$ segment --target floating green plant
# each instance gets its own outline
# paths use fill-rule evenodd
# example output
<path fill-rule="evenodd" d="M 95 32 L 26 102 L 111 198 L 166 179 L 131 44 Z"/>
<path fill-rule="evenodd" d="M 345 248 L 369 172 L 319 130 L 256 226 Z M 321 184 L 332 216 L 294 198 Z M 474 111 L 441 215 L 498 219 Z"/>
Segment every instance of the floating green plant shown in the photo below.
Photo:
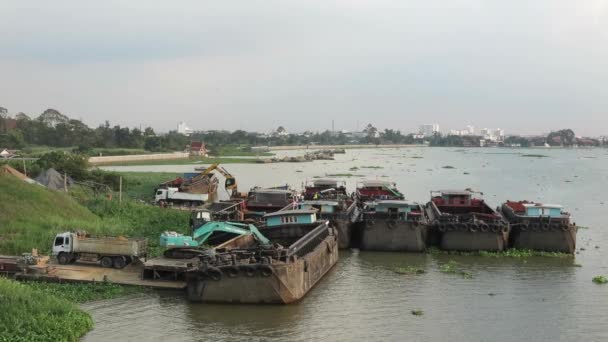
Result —
<path fill-rule="evenodd" d="M 608 278 L 604 277 L 606 276 L 600 275 L 602 276 L 597 276 L 592 279 L 593 282 L 597 284 L 604 284 L 608 283 Z"/>
<path fill-rule="evenodd" d="M 411 310 L 411 314 L 416 316 L 420 316 L 424 315 L 424 314 L 423 310 L 419 309 L 414 309 L 416 310 Z"/>
<path fill-rule="evenodd" d="M 539 158 L 543 158 L 548 157 L 547 155 L 537 154 L 523 154 L 522 157 Z"/>
<path fill-rule="evenodd" d="M 418 275 L 426 273 L 424 269 L 412 266 L 407 266 L 405 267 L 397 267 L 393 269 L 394 272 L 398 274 L 404 274 L 402 275 L 409 274 L 414 274 Z"/>

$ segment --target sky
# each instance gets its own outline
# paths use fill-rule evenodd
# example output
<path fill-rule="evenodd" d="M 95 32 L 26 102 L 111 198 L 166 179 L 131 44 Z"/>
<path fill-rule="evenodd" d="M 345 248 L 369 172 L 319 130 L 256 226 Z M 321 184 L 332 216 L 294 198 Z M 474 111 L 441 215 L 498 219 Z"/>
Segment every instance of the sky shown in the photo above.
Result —
<path fill-rule="evenodd" d="M 370 123 L 381 129 L 389 128 L 411 133 L 424 123 L 438 123 L 443 131 L 466 127 L 499 127 L 512 134 L 537 134 L 570 127 L 579 135 L 608 135 L 608 0 L 368 0 L 349 0 L 113 1 L 26 1 L 0 0 L 0 105 L 11 113 L 24 112 L 33 117 L 50 107 L 95 127 L 107 119 L 113 124 L 141 127 L 151 126 L 158 131 L 174 130 L 180 120 L 197 130 L 215 129 L 269 131 L 281 125 L 293 132 L 330 129 L 334 119 L 336 130 L 357 130 Z"/>

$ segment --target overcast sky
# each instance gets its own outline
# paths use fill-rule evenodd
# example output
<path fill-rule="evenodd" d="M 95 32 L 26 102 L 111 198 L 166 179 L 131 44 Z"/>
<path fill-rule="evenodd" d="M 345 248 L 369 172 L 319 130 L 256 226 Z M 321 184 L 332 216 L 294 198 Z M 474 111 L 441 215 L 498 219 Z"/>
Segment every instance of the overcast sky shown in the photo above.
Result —
<path fill-rule="evenodd" d="M 334 118 L 336 129 L 353 130 L 370 122 L 381 128 L 394 128 L 409 132 L 424 123 L 439 123 L 442 130 L 473 125 L 477 128 L 502 127 L 509 133 L 533 134 L 568 127 L 583 135 L 608 134 L 608 1 L 596 0 L 354 0 L 94 1 L 47 1 L 1 0 L 0 5 L 0 104 L 12 113 L 22 111 L 34 117 L 50 107 L 95 126 L 105 120 L 127 126 L 151 126 L 160 131 L 174 129 L 181 119 L 194 129 L 238 129 L 268 131 L 282 124 L 290 131 L 329 129 Z"/>

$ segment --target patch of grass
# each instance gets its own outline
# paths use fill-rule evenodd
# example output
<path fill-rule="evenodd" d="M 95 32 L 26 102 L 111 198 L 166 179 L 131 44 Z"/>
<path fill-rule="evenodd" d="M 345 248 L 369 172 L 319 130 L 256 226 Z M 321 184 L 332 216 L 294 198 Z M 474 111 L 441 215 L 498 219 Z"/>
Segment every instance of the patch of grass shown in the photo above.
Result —
<path fill-rule="evenodd" d="M 121 172 L 120 174 L 123 178 L 123 196 L 127 196 L 129 198 L 146 202 L 150 202 L 153 200 L 155 191 L 160 183 L 162 183 L 184 175 L 177 173 L 153 172 Z"/>
<path fill-rule="evenodd" d="M 537 158 L 543 158 L 548 157 L 547 155 L 537 154 L 525 154 L 521 155 L 522 157 Z"/>
<path fill-rule="evenodd" d="M 163 249 L 159 247 L 159 237 L 161 233 L 168 230 L 186 234 L 189 230 L 190 211 L 177 210 L 149 205 L 140 204 L 132 201 L 126 201 L 122 203 L 98 198 L 87 201 L 85 204 L 91 212 L 98 216 L 103 224 L 113 228 L 108 235 L 121 235 L 133 237 L 143 237 L 148 239 L 149 252 L 149 256 L 153 257 L 159 255 Z"/>
<path fill-rule="evenodd" d="M 354 174 L 350 173 L 334 173 L 332 174 L 326 174 L 327 177 L 363 177 L 363 175 Z"/>
<path fill-rule="evenodd" d="M 359 168 L 355 166 L 356 167 L 353 167 L 349 168 L 349 171 L 355 171 L 359 170 Z"/>
<path fill-rule="evenodd" d="M 0 233 L 0 254 L 17 255 L 26 252 L 30 252 L 32 248 L 39 248 L 41 252 L 49 252 L 52 239 L 56 233 L 67 230 L 76 229 L 84 229 L 98 232 L 102 227 L 102 222 L 96 216 L 65 193 L 46 189 L 45 187 L 26 183 L 11 175 L 0 173 Z"/>
<path fill-rule="evenodd" d="M 132 155 L 136 155 L 151 154 L 152 152 L 141 149 L 119 148 L 92 148 L 88 153 L 88 155 L 93 156 L 100 156 L 98 155 L 107 156 L 113 156 Z"/>
<path fill-rule="evenodd" d="M 416 310 L 411 310 L 411 314 L 416 316 L 420 316 L 424 315 L 424 314 L 423 310 L 419 309 L 414 309 Z"/>
<path fill-rule="evenodd" d="M 60 297 L 55 296 L 43 290 L 6 279 L 0 278 L 0 303 L 2 303 L 2 310 L 0 310 L 0 341 L 76 341 L 93 327 L 93 321 L 89 314 L 81 310 L 72 302 Z"/>
<path fill-rule="evenodd" d="M 252 150 L 250 146 L 229 145 L 225 145 L 220 147 L 214 148 L 211 149 L 210 154 L 214 156 L 220 157 L 231 156 L 273 156 L 276 154 L 269 152 L 265 152 Z"/>
<path fill-rule="evenodd" d="M 593 278 L 592 281 L 597 284 L 604 284 L 608 283 L 608 278 L 602 275 L 601 275 Z"/>
<path fill-rule="evenodd" d="M 551 252 L 539 251 L 524 249 L 517 249 L 513 248 L 498 252 L 490 251 L 473 251 L 469 252 L 459 251 L 449 251 L 441 250 L 435 247 L 431 247 L 426 250 L 426 253 L 436 255 L 448 255 L 471 256 L 494 257 L 498 258 L 501 257 L 524 258 L 531 257 L 554 257 L 561 258 L 572 257 L 572 254 L 556 252 Z"/>
<path fill-rule="evenodd" d="M 419 159 L 423 159 L 423 157 L 421 156 L 413 156 L 410 158 Z"/>
<path fill-rule="evenodd" d="M 413 274 L 418 275 L 426 273 L 427 272 L 423 269 L 409 265 L 405 267 L 397 267 L 393 269 L 394 272 L 398 274 L 406 275 Z"/>
<path fill-rule="evenodd" d="M 456 274 L 461 275 L 464 279 L 469 279 L 473 278 L 472 274 L 467 272 L 460 269 L 459 269 L 458 265 L 455 261 L 451 260 L 449 262 L 440 266 L 439 271 L 443 273 L 452 274 Z"/>
<path fill-rule="evenodd" d="M 144 292 L 146 289 L 142 287 L 115 284 L 99 282 L 97 283 L 64 283 L 60 284 L 56 283 L 36 282 L 23 282 L 23 284 L 35 290 L 42 291 L 50 295 L 73 302 L 82 303 L 91 301 L 115 298 Z"/>
<path fill-rule="evenodd" d="M 366 169 L 383 169 L 383 167 L 381 166 L 361 166 L 361 168 Z"/>

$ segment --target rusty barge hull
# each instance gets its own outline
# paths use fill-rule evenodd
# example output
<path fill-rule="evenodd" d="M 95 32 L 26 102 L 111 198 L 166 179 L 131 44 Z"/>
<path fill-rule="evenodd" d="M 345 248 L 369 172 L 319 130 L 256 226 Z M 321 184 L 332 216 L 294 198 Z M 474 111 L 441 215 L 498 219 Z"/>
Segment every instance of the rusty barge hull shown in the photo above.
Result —
<path fill-rule="evenodd" d="M 218 268 L 222 271 L 220 278 L 212 279 L 193 272 L 187 275 L 187 283 L 188 299 L 195 302 L 233 303 L 256 304 L 287 304 L 299 301 L 309 292 L 338 261 L 338 244 L 336 235 L 330 235 L 315 247 L 313 251 L 292 261 L 269 264 L 250 264 L 238 266 L 223 266 Z"/>
<path fill-rule="evenodd" d="M 505 233 L 483 232 L 457 231 L 441 232 L 439 247 L 444 250 L 471 251 L 485 250 L 486 251 L 502 251 L 507 248 L 507 236 Z"/>
<path fill-rule="evenodd" d="M 362 250 L 385 251 L 423 252 L 426 248 L 427 225 L 413 222 L 394 222 L 390 220 L 381 219 L 377 219 L 372 221 L 364 221 L 361 226 L 361 236 L 360 247 Z"/>
<path fill-rule="evenodd" d="M 514 228 L 511 234 L 511 244 L 512 248 L 537 250 L 551 252 L 574 253 L 576 246 L 576 226 L 571 226 L 565 231 L 561 230 L 547 231 L 521 231 L 520 229 Z"/>

